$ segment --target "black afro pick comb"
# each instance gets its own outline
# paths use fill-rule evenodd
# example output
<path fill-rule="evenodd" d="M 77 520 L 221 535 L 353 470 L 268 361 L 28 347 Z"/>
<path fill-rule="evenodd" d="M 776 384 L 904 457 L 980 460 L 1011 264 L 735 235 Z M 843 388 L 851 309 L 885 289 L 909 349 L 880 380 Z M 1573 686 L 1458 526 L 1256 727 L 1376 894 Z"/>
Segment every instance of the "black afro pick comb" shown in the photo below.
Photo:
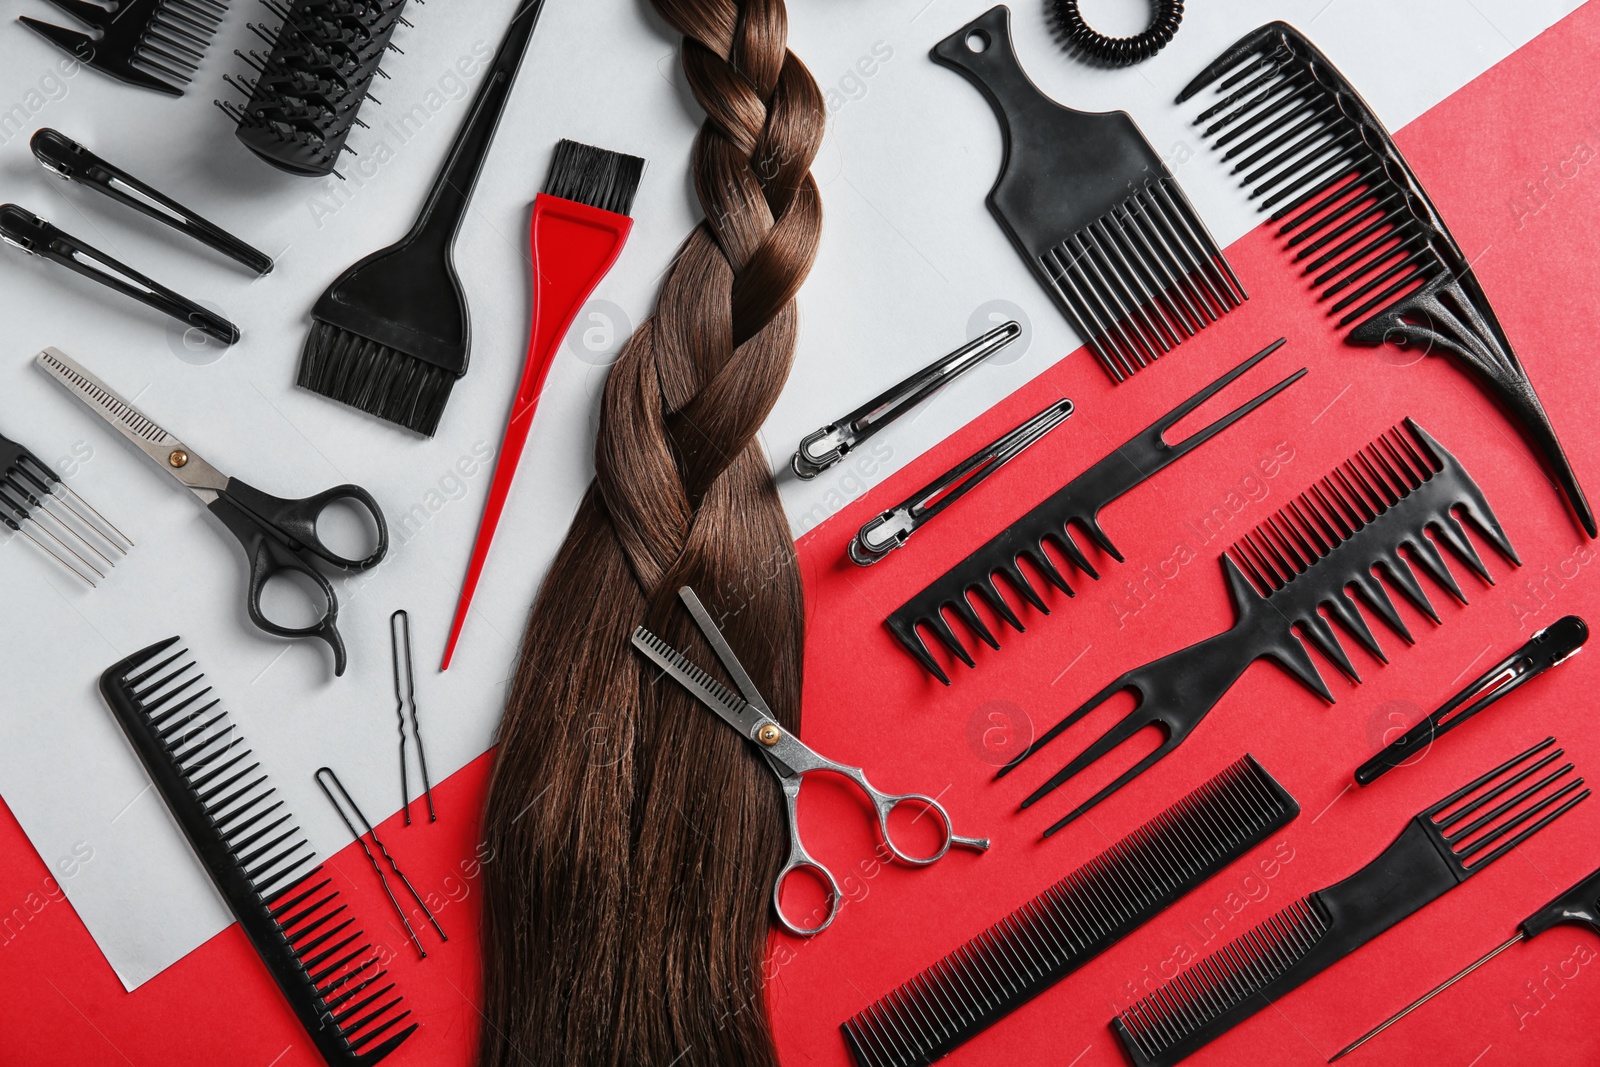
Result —
<path fill-rule="evenodd" d="M 1408 602 L 1435 622 L 1441 621 L 1412 568 L 1412 562 L 1460 603 L 1466 600 L 1435 542 L 1443 544 L 1479 577 L 1492 584 L 1490 573 L 1467 537 L 1461 515 L 1510 563 L 1521 564 L 1482 492 L 1458 461 L 1411 419 L 1365 447 L 1230 548 L 1221 560 L 1237 618 L 1231 629 L 1123 674 L 1035 741 L 996 776 L 1004 776 L 1112 696 L 1128 690 L 1138 702 L 1131 713 L 1021 803 L 1030 806 L 1148 726 L 1159 724 L 1167 735 L 1160 746 L 1045 832 L 1054 833 L 1093 807 L 1179 746 L 1253 662 L 1268 657 L 1329 703 L 1335 699 L 1302 642 L 1308 640 L 1353 682 L 1361 680 L 1323 611 L 1379 660 L 1387 659 L 1357 607 L 1356 598 L 1408 644 L 1414 640 L 1376 573 L 1379 569 Z"/>
<path fill-rule="evenodd" d="M 1262 210 L 1270 210 L 1295 260 L 1352 344 L 1373 346 L 1388 342 L 1450 353 L 1519 423 L 1559 485 L 1588 536 L 1596 537 L 1596 520 L 1550 422 L 1467 259 L 1382 122 L 1327 57 L 1292 26 L 1274 21 L 1246 35 L 1197 76 L 1176 99 L 1181 104 L 1215 81 L 1217 99 L 1195 120 Z"/>

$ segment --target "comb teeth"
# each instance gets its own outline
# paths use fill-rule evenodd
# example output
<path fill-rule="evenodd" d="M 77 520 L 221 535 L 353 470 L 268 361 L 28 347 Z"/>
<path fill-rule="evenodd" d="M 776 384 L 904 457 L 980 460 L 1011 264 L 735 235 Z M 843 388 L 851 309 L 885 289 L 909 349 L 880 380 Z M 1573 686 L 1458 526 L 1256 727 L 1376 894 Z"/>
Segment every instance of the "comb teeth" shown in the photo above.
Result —
<path fill-rule="evenodd" d="M 904 985 L 841 1025 L 860 1067 L 909 1067 L 933 1062 L 1091 959 L 1294 818 L 1299 805 L 1248 755 L 1148 823 Z"/>
<path fill-rule="evenodd" d="M 158 77 L 168 78 L 186 87 L 204 57 L 204 53 L 227 11 L 226 5 L 215 0 L 160 0 L 134 50 L 133 64 Z"/>
<path fill-rule="evenodd" d="M 204 58 L 204 52 L 227 10 L 224 0 L 126 0 L 106 7 L 80 0 L 51 0 L 56 6 L 99 33 L 95 37 L 25 16 L 19 20 L 58 46 L 70 52 L 86 64 L 129 83 L 179 96 Z"/>
<path fill-rule="evenodd" d="M 91 588 L 97 584 L 91 574 L 102 578 L 133 546 L 133 542 L 70 488 L 28 449 L 0 435 L 0 524 L 22 536 Z"/>
<path fill-rule="evenodd" d="M 409 1016 L 374 947 L 339 898 L 312 847 L 291 816 L 186 648 L 175 637 L 150 647 L 109 669 L 102 677 L 101 690 L 181 828 L 328 1064 L 373 1065 L 416 1030 L 416 1024 L 400 1025 Z"/>
<path fill-rule="evenodd" d="M 1499 859 L 1589 795 L 1582 777 L 1574 776 L 1574 766 L 1570 761 L 1545 773 L 1564 753 L 1551 736 L 1437 803 L 1419 816 L 1452 857 L 1464 877 Z"/>

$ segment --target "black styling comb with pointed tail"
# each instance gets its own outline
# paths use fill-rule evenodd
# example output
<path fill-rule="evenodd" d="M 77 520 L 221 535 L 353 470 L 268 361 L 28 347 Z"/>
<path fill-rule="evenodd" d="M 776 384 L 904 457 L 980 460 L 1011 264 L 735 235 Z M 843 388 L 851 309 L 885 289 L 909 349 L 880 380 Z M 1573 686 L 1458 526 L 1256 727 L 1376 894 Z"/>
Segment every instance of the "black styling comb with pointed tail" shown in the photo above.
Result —
<path fill-rule="evenodd" d="M 1534 444 L 1590 538 L 1597 536 L 1596 520 L 1546 414 L 1467 259 L 1382 122 L 1328 58 L 1291 25 L 1274 21 L 1246 35 L 1196 77 L 1176 99 L 1184 103 L 1215 81 L 1217 100 L 1195 120 L 1263 210 L 1270 210 L 1296 261 L 1344 330 L 1348 344 L 1375 345 L 1390 342 L 1450 353 L 1508 410 Z"/>
<path fill-rule="evenodd" d="M 989 10 L 933 47 L 932 59 L 965 75 L 993 104 L 1005 144 L 1000 174 L 988 197 L 989 208 L 1038 280 L 1115 380 L 1121 382 L 1247 299 L 1247 294 L 1170 171 L 1125 112 L 1089 113 L 1066 108 L 1043 94 L 1020 67 L 1011 39 L 1009 8 L 1002 5 Z"/>
<path fill-rule="evenodd" d="M 1335 701 L 1295 628 L 1354 682 L 1361 680 L 1323 610 L 1374 656 L 1387 661 L 1351 593 L 1409 644 L 1414 640 L 1375 572 L 1379 568 L 1408 602 L 1435 622 L 1440 621 L 1405 555 L 1462 604 L 1466 600 L 1435 542 L 1441 543 L 1488 584 L 1493 579 L 1467 537 L 1458 512 L 1510 563 L 1521 564 L 1482 492 L 1457 460 L 1409 418 L 1360 451 L 1230 548 L 1221 560 L 1237 618 L 1231 629 L 1125 673 L 1044 734 L 996 775 L 1002 777 L 1115 694 L 1130 691 L 1138 703 L 1119 723 L 1022 802 L 1025 809 L 1148 726 L 1159 724 L 1167 735 L 1158 748 L 1044 832 L 1048 836 L 1067 825 L 1179 746 L 1253 662 L 1268 657 L 1329 703 Z"/>
<path fill-rule="evenodd" d="M 888 616 L 886 626 L 919 663 L 946 685 L 951 683 L 918 630 L 923 628 L 970 668 L 976 663 L 957 637 L 945 613 L 953 615 L 992 648 L 999 649 L 998 641 L 973 607 L 974 595 L 1019 633 L 1025 631 L 1021 620 L 1002 595 L 995 577 L 1003 575 L 1014 592 L 1048 615 L 1049 608 L 1033 588 L 1019 563 L 1024 560 L 1067 596 L 1076 595 L 1045 549 L 1047 542 L 1092 579 L 1099 579 L 1096 571 L 1073 538 L 1069 524 L 1078 523 L 1094 543 L 1120 563 L 1124 558 L 1098 524 L 1100 510 L 1282 392 L 1306 373 L 1305 367 L 1178 444 L 1168 444 L 1162 435 L 1176 423 L 1284 344 L 1281 338 L 1220 377 L 1103 458 L 964 559 Z"/>
<path fill-rule="evenodd" d="M 1547 771 L 1564 753 L 1550 737 L 1419 813 L 1384 852 L 1348 878 L 1304 897 L 1119 1015 L 1111 1024 L 1137 1067 L 1170 1067 L 1312 978 L 1508 853 L 1590 795 L 1570 762 Z"/>
<path fill-rule="evenodd" d="M 377 952 L 358 926 L 284 804 L 187 651 L 175 637 L 157 643 L 110 667 L 101 677 L 100 690 L 160 795 L 320 1054 L 331 1067 L 369 1067 L 386 1057 L 416 1030 Z"/>

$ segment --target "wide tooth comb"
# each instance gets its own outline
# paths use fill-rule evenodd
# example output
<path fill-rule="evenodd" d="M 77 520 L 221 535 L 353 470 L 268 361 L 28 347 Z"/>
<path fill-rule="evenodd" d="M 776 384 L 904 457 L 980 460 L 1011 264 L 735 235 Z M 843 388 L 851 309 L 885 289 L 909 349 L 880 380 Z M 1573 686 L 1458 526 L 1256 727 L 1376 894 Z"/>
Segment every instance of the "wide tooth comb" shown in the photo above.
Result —
<path fill-rule="evenodd" d="M 1300 805 L 1248 754 L 1149 822 L 905 984 L 841 1025 L 848 1044 L 860 1067 L 910 1067 L 933 1062 L 1055 984 L 1187 894 L 1296 817 Z"/>
<path fill-rule="evenodd" d="M 49 0 L 53 5 L 99 33 L 97 37 L 21 15 L 19 20 L 85 64 L 128 83 L 174 96 L 181 95 L 204 57 L 204 52 L 227 10 L 223 0 L 126 0 L 106 7 L 80 0 Z"/>
<path fill-rule="evenodd" d="M 1024 629 L 1021 619 L 1008 603 L 995 576 L 1003 576 L 1011 591 L 1047 615 L 1050 610 L 1018 563 L 1024 560 L 1067 596 L 1076 595 L 1045 549 L 1048 544 L 1092 580 L 1099 577 L 1073 536 L 1072 525 L 1076 524 L 1094 544 L 1121 563 L 1122 556 L 1098 523 L 1101 509 L 1274 397 L 1307 373 L 1304 368 L 1175 445 L 1166 443 L 1163 434 L 1177 422 L 1284 344 L 1281 338 L 1214 381 L 1103 458 L 964 559 L 891 614 L 885 625 L 918 662 L 947 686 L 951 682 L 918 630 L 930 632 L 950 653 L 972 668 L 976 664 L 951 626 L 947 615 L 959 619 L 991 648 L 999 649 L 999 642 L 974 608 L 974 596 L 1020 634 Z"/>
<path fill-rule="evenodd" d="M 309 843 L 275 793 L 217 699 L 202 703 L 211 691 L 186 648 L 167 654 L 180 640 L 175 637 L 146 648 L 111 667 L 101 677 L 100 690 L 176 821 L 325 1061 L 335 1067 L 368 1067 L 387 1056 L 417 1029 L 415 1022 L 395 1030 L 410 1014 L 397 994 L 378 1005 L 393 989 L 392 983 L 352 1005 L 348 1001 L 386 975 L 376 950 L 345 910 Z"/>
<path fill-rule="evenodd" d="M 1564 754 L 1549 737 L 1418 814 L 1383 853 L 1347 879 L 1303 898 L 1124 1011 L 1111 1023 L 1136 1067 L 1170 1067 L 1449 891 L 1522 843 L 1590 795 L 1570 762 L 1549 769 Z"/>
<path fill-rule="evenodd" d="M 1220 98 L 1195 120 L 1226 160 L 1254 148 L 1234 169 L 1241 183 L 1280 226 L 1278 232 L 1312 281 L 1311 285 L 1352 344 L 1377 345 L 1387 341 L 1450 353 L 1504 406 L 1527 434 L 1590 538 L 1597 536 L 1596 520 L 1539 399 L 1466 258 L 1386 128 L 1329 59 L 1294 27 L 1274 21 L 1245 36 L 1197 76 L 1176 98 L 1181 104 L 1215 81 Z M 1251 80 L 1237 85 L 1245 71 Z"/>
<path fill-rule="evenodd" d="M 1166 736 L 1155 750 L 1045 831 L 1049 836 L 1085 813 L 1179 746 L 1253 662 L 1268 657 L 1328 703 L 1335 702 L 1296 627 L 1353 681 L 1360 681 L 1334 630 L 1319 614 L 1324 609 L 1363 645 L 1383 659 L 1370 630 L 1361 619 L 1356 597 L 1408 644 L 1413 639 L 1374 571 L 1379 568 L 1412 605 L 1436 622 L 1440 619 L 1400 549 L 1407 545 L 1417 558 L 1432 553 L 1424 572 L 1446 566 L 1426 537 L 1431 532 L 1486 582 L 1493 582 L 1466 538 L 1459 512 L 1509 563 L 1521 563 L 1478 486 L 1454 457 L 1411 419 L 1361 451 L 1230 548 L 1221 558 L 1237 619 L 1231 629 L 1123 674 L 1030 744 L 996 775 L 1002 777 L 1118 692 L 1130 692 L 1138 703 L 1121 721 L 1021 802 L 1026 809 L 1149 725 L 1161 725 Z M 1443 586 L 1465 602 L 1454 579 Z"/>

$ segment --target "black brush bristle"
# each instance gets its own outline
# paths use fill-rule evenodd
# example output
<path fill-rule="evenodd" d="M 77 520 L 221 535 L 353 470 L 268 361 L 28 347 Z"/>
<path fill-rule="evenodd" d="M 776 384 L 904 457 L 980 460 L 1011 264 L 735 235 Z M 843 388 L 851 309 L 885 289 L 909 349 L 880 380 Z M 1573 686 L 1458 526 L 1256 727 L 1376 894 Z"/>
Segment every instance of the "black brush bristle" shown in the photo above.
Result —
<path fill-rule="evenodd" d="M 622 215 L 629 215 L 645 164 L 642 158 L 563 139 L 557 145 L 543 193 Z"/>
<path fill-rule="evenodd" d="M 326 322 L 318 321 L 313 325 L 303 350 L 297 385 L 429 437 L 436 432 L 458 374 Z"/>

